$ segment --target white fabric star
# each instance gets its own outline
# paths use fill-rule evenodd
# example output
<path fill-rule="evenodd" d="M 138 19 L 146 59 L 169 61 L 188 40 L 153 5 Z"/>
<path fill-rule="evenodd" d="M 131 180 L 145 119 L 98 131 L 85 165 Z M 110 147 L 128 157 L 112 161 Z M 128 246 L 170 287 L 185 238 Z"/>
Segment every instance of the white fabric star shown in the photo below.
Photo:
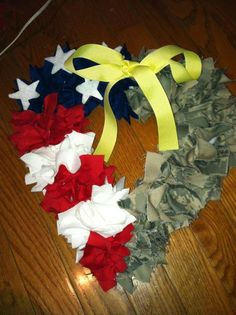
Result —
<path fill-rule="evenodd" d="M 19 99 L 21 102 L 24 110 L 27 110 L 30 105 L 30 104 L 29 100 L 32 99 L 37 98 L 41 95 L 36 91 L 37 85 L 38 87 L 39 80 L 36 81 L 28 85 L 20 79 L 17 78 L 16 80 L 18 89 L 18 91 L 10 94 L 8 96 L 13 99 Z"/>
<path fill-rule="evenodd" d="M 81 94 L 82 94 L 82 103 L 85 104 L 89 98 L 90 97 L 92 96 L 100 100 L 104 99 L 98 90 L 99 81 L 86 79 L 85 80 L 82 84 L 80 84 L 76 87 L 76 91 Z"/>
<path fill-rule="evenodd" d="M 61 69 L 62 69 L 70 73 L 72 73 L 71 72 L 67 70 L 64 66 L 65 61 L 75 52 L 75 49 L 70 50 L 67 52 L 63 52 L 63 51 L 60 45 L 58 45 L 57 48 L 55 56 L 45 58 L 45 60 L 46 60 L 53 64 L 53 67 L 51 73 L 54 74 L 60 70 Z"/>

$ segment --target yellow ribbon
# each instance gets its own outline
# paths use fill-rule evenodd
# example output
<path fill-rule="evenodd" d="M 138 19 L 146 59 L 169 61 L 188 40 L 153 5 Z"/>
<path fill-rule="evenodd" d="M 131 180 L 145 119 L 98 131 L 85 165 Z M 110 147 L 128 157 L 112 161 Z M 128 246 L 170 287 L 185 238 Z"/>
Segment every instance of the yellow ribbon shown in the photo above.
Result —
<path fill-rule="evenodd" d="M 105 120 L 102 135 L 94 154 L 105 154 L 105 161 L 108 161 L 116 142 L 117 136 L 117 123 L 109 102 L 109 94 L 113 86 L 120 80 L 130 77 L 134 78 L 148 100 L 154 112 L 158 126 L 159 140 L 159 150 L 161 151 L 178 149 L 178 140 L 175 122 L 171 107 L 167 96 L 156 74 L 169 64 L 174 81 L 181 83 L 192 80 L 196 80 L 200 76 L 202 65 L 199 56 L 193 52 L 184 49 L 174 45 L 168 45 L 155 50 L 146 56 L 140 63 L 124 59 L 120 53 L 110 48 L 95 44 L 87 44 L 79 48 L 65 63 L 66 69 L 86 79 L 108 82 L 104 97 L 104 108 Z M 82 70 L 75 70 L 73 63 L 74 58 L 85 58 L 98 64 Z M 171 59 L 180 54 L 183 54 L 185 58 L 185 65 Z"/>

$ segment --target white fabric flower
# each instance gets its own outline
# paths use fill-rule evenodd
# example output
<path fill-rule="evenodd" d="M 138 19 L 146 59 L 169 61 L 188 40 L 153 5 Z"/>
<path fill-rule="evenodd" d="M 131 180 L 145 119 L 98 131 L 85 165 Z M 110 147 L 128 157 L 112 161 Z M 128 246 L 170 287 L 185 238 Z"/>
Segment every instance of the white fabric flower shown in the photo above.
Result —
<path fill-rule="evenodd" d="M 127 197 L 130 189 L 123 189 L 123 184 L 121 188 L 120 183 L 114 187 L 110 184 L 107 183 L 102 186 L 98 186 L 94 185 L 92 188 L 92 194 L 91 199 L 85 202 L 81 202 L 70 209 L 62 213 L 59 213 L 57 223 L 58 233 L 66 237 L 68 242 L 72 244 L 72 248 L 78 248 L 77 257 L 77 261 L 82 257 L 82 253 L 80 250 L 84 248 L 89 237 L 90 231 L 98 233 L 104 237 L 108 237 L 113 236 L 120 232 L 129 224 L 137 219 L 118 205 L 118 201 Z"/>
<path fill-rule="evenodd" d="M 64 164 L 71 173 L 75 173 L 79 169 L 81 164 L 79 156 L 92 153 L 92 145 L 94 140 L 95 134 L 91 132 L 83 134 L 73 131 L 70 134 L 66 135 L 64 140 L 60 143 L 56 145 L 51 145 L 34 150 L 21 156 L 21 160 L 25 162 L 26 165 L 29 169 L 29 173 L 25 177 L 25 182 L 27 185 L 35 183 L 37 184 L 30 190 L 34 192 L 38 191 L 42 191 L 48 184 L 52 184 L 57 173 L 60 165 Z"/>

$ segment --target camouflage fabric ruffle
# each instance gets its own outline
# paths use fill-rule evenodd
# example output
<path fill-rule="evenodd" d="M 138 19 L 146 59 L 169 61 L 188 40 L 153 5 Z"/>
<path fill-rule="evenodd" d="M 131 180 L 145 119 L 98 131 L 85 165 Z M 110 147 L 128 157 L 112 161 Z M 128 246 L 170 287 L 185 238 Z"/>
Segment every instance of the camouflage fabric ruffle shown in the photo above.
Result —
<path fill-rule="evenodd" d="M 188 226 L 197 218 L 199 212 L 209 200 L 218 200 L 220 196 L 222 179 L 227 175 L 230 168 L 236 165 L 236 98 L 230 93 L 225 84 L 231 81 L 224 74 L 223 70 L 216 69 L 212 58 L 203 59 L 203 70 L 199 80 L 177 85 L 172 78 L 168 68 L 164 69 L 158 76 L 169 98 L 175 117 L 178 133 L 180 150 L 160 153 L 147 153 L 144 178 L 139 180 L 136 186 L 127 199 L 120 202 L 121 206 L 125 208 L 137 218 L 135 225 L 135 237 L 127 244 L 132 254 L 127 258 L 128 270 L 118 276 L 118 281 L 127 291 L 132 292 L 134 288 L 134 279 L 145 282 L 150 280 L 151 272 L 156 265 L 165 263 L 166 246 L 171 232 L 183 227 Z M 133 111 L 139 115 L 139 119 L 144 122 L 153 114 L 150 106 L 139 87 L 134 87 L 125 92 Z"/>

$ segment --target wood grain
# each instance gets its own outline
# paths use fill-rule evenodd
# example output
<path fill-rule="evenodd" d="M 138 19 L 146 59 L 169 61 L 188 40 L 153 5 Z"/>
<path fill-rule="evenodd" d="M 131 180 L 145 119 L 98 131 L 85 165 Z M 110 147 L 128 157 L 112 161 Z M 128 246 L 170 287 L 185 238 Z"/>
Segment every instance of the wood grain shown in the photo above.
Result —
<path fill-rule="evenodd" d="M 0 190 L 0 314 L 82 314 L 96 314 L 107 315 L 112 314 L 195 315 L 236 314 L 236 209 L 236 170 L 231 170 L 230 174 L 224 181 L 221 201 L 209 203 L 191 227 L 175 232 L 172 236 L 168 247 L 167 266 L 155 268 L 150 284 L 140 284 L 132 296 L 118 287 L 105 294 L 94 278 L 85 274 L 89 272 L 74 262 L 75 254 L 62 237 L 58 236 L 54 216 L 44 212 L 39 205 L 43 195 L 30 193 L 30 187 L 24 186 L 24 175 L 26 170 L 8 140 L 11 131 L 9 125 L 12 110 L 18 109 L 15 103 L 7 97 L 14 87 L 13 81 L 18 77 L 28 79 L 28 64 L 41 65 L 45 57 L 53 54 L 57 44 L 70 43 L 71 47 L 76 47 L 86 43 L 100 43 L 104 41 L 113 47 L 125 42 L 133 54 L 137 54 L 141 47 L 154 48 L 173 43 L 194 50 L 203 56 L 213 56 L 219 66 L 226 68 L 229 76 L 236 78 L 236 1 L 212 0 L 208 1 L 200 0 L 120 0 L 54 0 L 47 9 L 25 32 L 17 42 L 0 60 Z M 119 121 L 118 141 L 109 163 L 117 165 L 117 178 L 126 175 L 127 185 L 133 187 L 135 180 L 143 174 L 145 151 L 156 151 L 156 121 L 152 117 L 144 126 L 132 120 L 130 126 L 124 121 Z M 42 5 L 44 1 L 9 0 L 6 17 L 7 27 L 4 34 L 0 32 L 0 47 L 4 48 L 13 38 L 30 16 Z M 92 129 L 98 134 L 97 141 L 102 130 L 103 112 L 100 106 L 90 116 Z M 229 88 L 236 94 L 236 86 L 234 82 Z"/>
<path fill-rule="evenodd" d="M 0 257 L 1 257 L 0 262 L 0 309 L 3 310 L 9 314 L 15 314 L 19 312 L 26 314 L 32 314 L 33 308 L 31 301 L 27 292 L 25 288 L 21 277 L 15 260 L 8 240 L 5 231 L 0 227 L 1 248 Z"/>

